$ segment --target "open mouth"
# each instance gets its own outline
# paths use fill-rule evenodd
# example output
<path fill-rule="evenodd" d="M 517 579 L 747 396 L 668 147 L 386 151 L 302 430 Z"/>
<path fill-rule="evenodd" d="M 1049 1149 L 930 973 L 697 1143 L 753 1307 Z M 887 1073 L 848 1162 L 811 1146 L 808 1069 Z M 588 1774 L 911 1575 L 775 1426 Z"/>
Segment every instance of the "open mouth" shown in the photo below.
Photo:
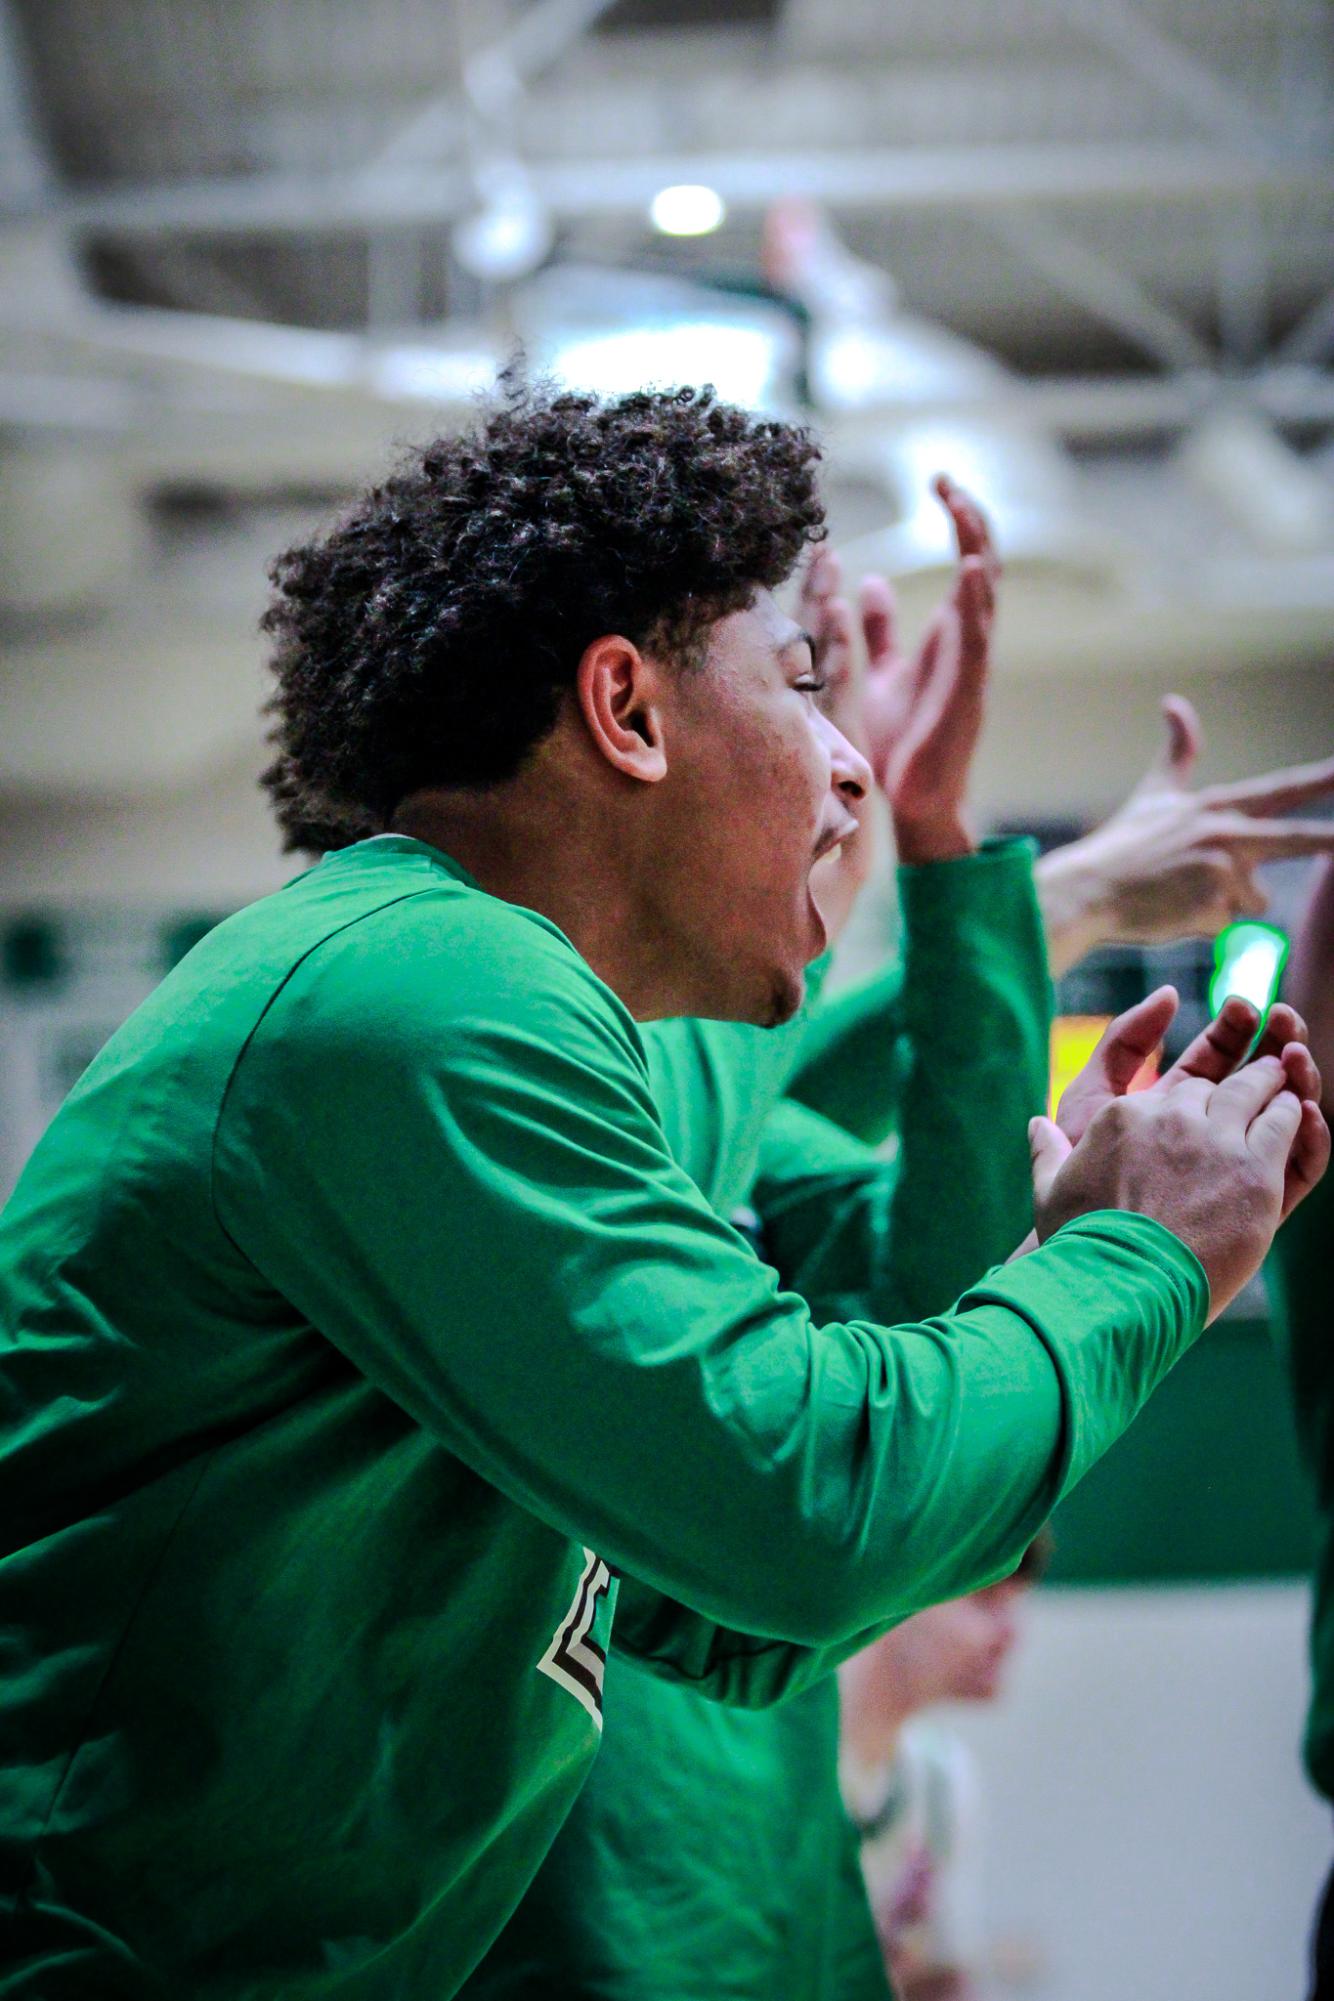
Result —
<path fill-rule="evenodd" d="M 859 824 L 854 820 L 842 826 L 827 831 L 816 844 L 812 865 L 838 853 L 846 842 L 855 836 L 859 829 Z"/>

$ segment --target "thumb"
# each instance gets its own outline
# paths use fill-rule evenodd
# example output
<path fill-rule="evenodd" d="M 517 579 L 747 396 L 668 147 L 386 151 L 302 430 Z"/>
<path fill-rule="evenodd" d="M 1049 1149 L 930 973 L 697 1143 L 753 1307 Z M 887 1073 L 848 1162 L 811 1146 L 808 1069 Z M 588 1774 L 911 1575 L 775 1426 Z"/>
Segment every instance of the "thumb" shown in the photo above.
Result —
<path fill-rule="evenodd" d="M 1162 986 L 1112 1020 L 1085 1066 L 1069 1084 L 1057 1109 L 1057 1119 L 1064 1134 L 1076 1144 L 1096 1113 L 1109 1099 L 1125 1095 L 1141 1068 L 1161 1042 L 1179 1007 L 1175 988 Z"/>
<path fill-rule="evenodd" d="M 1188 789 L 1193 780 L 1195 769 L 1203 744 L 1203 733 L 1197 711 L 1187 698 L 1174 694 L 1169 694 L 1162 699 L 1161 710 L 1166 730 L 1165 742 L 1137 788 L 1138 793 Z"/>
<path fill-rule="evenodd" d="M 1073 1150 L 1070 1142 L 1053 1121 L 1044 1116 L 1036 1116 L 1029 1122 L 1028 1133 L 1032 1170 L 1035 1206 L 1045 1204 L 1060 1169 Z"/>
<path fill-rule="evenodd" d="M 1203 733 L 1197 711 L 1188 699 L 1178 695 L 1170 694 L 1163 698 L 1161 709 L 1167 731 L 1167 741 L 1162 760 L 1162 768 L 1176 786 L 1184 790 L 1191 783 L 1203 742 Z"/>

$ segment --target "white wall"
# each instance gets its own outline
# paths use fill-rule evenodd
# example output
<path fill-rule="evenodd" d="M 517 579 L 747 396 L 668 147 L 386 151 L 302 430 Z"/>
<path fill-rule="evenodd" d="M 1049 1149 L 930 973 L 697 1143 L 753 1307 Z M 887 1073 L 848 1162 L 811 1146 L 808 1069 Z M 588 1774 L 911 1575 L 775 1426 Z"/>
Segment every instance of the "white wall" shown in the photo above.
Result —
<path fill-rule="evenodd" d="M 1297 1759 L 1306 1692 L 1306 1591 L 1293 1583 L 1209 1588 L 1134 1590 L 1047 1589 L 1036 1594 L 1007 1695 L 997 1710 L 949 1712 L 979 1760 L 985 1799 L 984 1901 L 988 1934 L 1004 1959 L 1030 1967 L 1026 1975 L 993 1980 L 988 1996 L 1025 2001 L 1301 2001 L 1307 1935 L 1320 1884 L 1334 1859 L 1334 1817 L 1307 1787 Z"/>
<path fill-rule="evenodd" d="M 106 799 L 12 797 L 0 800 L 0 905 L 107 898 L 134 901 L 162 898 L 205 905 L 244 901 L 284 881 L 294 864 L 283 860 L 255 779 L 263 761 L 258 717 L 252 746 L 212 773 L 180 787 Z M 1146 675 L 1119 676 L 1110 671 L 1065 680 L 998 674 L 978 766 L 975 794 L 983 817 L 1054 813 L 1096 816 L 1125 795 L 1153 754 L 1159 741 L 1158 696 L 1170 682 Z M 1334 669 L 1314 667 L 1177 676 L 1169 684 L 1194 699 L 1205 721 L 1208 743 L 1202 777 L 1222 778 L 1334 752 Z"/>
<path fill-rule="evenodd" d="M 256 722 L 254 751 L 188 788 L 109 800 L 0 800 L 0 906 L 74 902 L 165 902 L 206 909 L 236 906 L 281 884 L 299 864 L 280 855 L 277 834 L 256 780 L 263 761 Z"/>

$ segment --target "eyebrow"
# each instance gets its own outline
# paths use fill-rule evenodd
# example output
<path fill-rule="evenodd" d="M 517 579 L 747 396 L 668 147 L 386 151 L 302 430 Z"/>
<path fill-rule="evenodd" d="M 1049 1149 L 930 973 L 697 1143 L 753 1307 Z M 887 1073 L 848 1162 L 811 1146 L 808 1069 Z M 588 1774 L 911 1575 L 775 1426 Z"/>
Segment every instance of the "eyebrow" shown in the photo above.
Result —
<path fill-rule="evenodd" d="M 809 650 L 812 663 L 817 660 L 817 643 L 814 635 L 803 628 L 797 628 L 780 644 L 779 651 L 785 653 L 803 643 Z"/>

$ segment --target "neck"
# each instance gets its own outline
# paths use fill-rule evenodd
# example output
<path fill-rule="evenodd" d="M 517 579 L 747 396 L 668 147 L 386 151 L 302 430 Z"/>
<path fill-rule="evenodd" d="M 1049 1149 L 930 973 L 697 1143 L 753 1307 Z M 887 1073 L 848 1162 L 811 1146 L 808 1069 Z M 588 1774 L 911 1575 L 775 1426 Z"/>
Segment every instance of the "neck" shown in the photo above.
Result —
<path fill-rule="evenodd" d="M 465 867 L 489 894 L 540 913 L 556 925 L 637 1020 L 683 1011 L 672 991 L 672 969 L 655 943 L 658 933 L 641 886 L 647 880 L 627 818 L 615 798 L 593 796 L 554 779 L 537 761 L 514 780 L 485 790 L 459 789 L 416 794 L 395 815 L 394 830 L 434 845 Z"/>

